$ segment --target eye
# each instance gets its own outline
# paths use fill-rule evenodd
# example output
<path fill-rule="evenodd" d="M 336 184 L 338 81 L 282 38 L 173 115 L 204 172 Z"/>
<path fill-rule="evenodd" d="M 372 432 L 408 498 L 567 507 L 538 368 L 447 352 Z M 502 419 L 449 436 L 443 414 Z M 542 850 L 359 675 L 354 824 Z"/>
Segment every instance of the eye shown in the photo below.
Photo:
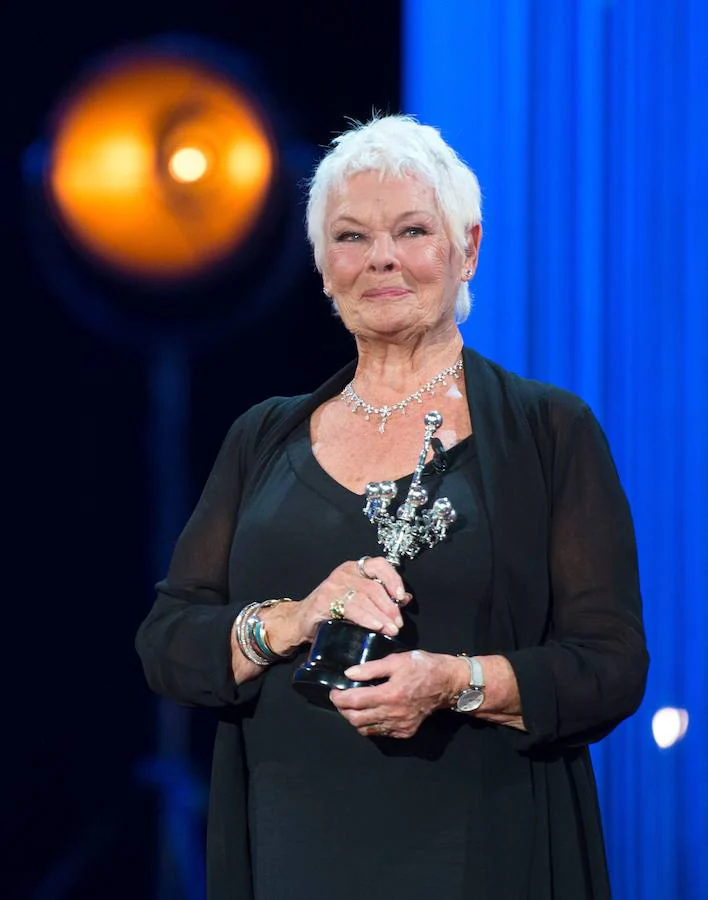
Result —
<path fill-rule="evenodd" d="M 336 235 L 335 240 L 338 242 L 357 242 L 362 240 L 363 236 L 361 233 L 353 231 L 345 231 Z"/>
<path fill-rule="evenodd" d="M 404 227 L 400 233 L 401 236 L 406 237 L 416 237 L 428 234 L 428 232 L 426 228 L 422 226 L 414 225 Z"/>

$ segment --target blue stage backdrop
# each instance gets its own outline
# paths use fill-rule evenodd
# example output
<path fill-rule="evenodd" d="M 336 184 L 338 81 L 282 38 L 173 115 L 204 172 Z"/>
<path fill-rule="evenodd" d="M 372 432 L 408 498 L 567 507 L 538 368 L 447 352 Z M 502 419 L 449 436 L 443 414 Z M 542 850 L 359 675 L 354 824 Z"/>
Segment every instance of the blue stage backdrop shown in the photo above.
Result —
<path fill-rule="evenodd" d="M 638 714 L 592 751 L 600 789 L 615 896 L 620 900 L 691 900 L 708 897 L 708 664 L 708 350 L 708 3 L 704 0 L 406 0 L 404 15 L 404 109 L 437 126 L 479 174 L 484 198 L 485 234 L 475 287 L 476 307 L 464 329 L 466 341 L 513 370 L 575 390 L 591 404 L 606 430 L 635 516 L 652 665 L 646 699 Z M 688 710 L 689 724 L 682 742 L 661 750 L 652 736 L 652 716 L 662 706 Z"/>

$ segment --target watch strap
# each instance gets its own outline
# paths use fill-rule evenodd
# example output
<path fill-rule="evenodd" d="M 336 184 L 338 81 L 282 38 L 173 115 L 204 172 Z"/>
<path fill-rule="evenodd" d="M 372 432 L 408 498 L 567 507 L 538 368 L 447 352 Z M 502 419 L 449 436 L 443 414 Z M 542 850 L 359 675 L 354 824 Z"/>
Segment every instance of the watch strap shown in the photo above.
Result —
<path fill-rule="evenodd" d="M 457 655 L 464 659 L 468 665 L 469 669 L 469 684 L 453 698 L 452 704 L 450 708 L 455 711 L 461 711 L 458 705 L 463 695 L 476 691 L 480 695 L 479 706 L 484 700 L 485 683 L 484 672 L 481 664 L 478 659 L 462 652 Z"/>
<path fill-rule="evenodd" d="M 459 656 L 465 659 L 470 669 L 470 674 L 469 687 L 476 688 L 482 690 L 486 687 L 483 669 L 481 664 L 477 658 L 460 652 Z"/>

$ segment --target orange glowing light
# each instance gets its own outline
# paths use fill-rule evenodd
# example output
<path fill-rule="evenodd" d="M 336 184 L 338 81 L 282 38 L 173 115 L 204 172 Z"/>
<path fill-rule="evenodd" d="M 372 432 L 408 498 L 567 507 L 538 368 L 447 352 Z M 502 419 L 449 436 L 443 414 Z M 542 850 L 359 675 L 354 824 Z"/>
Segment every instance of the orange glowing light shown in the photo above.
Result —
<path fill-rule="evenodd" d="M 58 215 L 78 243 L 103 262 L 134 275 L 150 277 L 177 277 L 197 274 L 232 251 L 253 228 L 266 203 L 275 167 L 275 152 L 261 116 L 246 96 L 224 77 L 196 63 L 152 55 L 132 56 L 101 71 L 74 93 L 61 113 L 53 144 L 48 184 Z"/>
<path fill-rule="evenodd" d="M 208 161 L 206 155 L 199 148 L 191 147 L 184 147 L 175 151 L 170 158 L 168 165 L 169 172 L 175 180 L 184 183 L 192 183 L 200 180 L 206 174 L 208 167 Z"/>

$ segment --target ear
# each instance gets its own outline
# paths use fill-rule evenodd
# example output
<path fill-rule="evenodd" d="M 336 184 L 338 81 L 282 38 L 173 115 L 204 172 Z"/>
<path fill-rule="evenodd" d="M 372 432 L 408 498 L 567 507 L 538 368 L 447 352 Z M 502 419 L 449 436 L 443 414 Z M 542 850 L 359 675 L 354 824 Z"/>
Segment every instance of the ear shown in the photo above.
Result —
<path fill-rule="evenodd" d="M 328 299 L 332 300 L 332 289 L 331 281 L 323 272 L 322 278 L 323 288 L 323 292 Z"/>
<path fill-rule="evenodd" d="M 468 281 L 473 278 L 477 268 L 479 251 L 482 237 L 482 227 L 480 223 L 471 227 L 467 233 L 467 250 L 464 261 L 463 268 L 463 280 Z"/>

